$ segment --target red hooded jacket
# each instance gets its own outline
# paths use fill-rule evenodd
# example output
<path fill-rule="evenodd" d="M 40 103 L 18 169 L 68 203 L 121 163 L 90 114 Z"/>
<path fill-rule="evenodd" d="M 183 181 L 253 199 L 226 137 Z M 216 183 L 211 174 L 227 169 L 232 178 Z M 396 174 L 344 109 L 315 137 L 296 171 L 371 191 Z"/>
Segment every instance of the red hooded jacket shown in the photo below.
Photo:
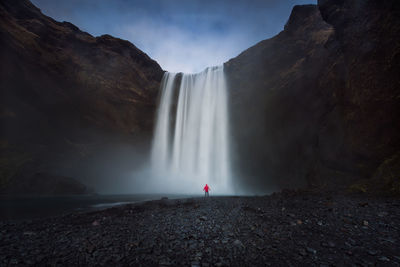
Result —
<path fill-rule="evenodd" d="M 208 188 L 210 187 L 206 184 L 203 190 L 206 192 L 208 192 L 210 188 Z"/>

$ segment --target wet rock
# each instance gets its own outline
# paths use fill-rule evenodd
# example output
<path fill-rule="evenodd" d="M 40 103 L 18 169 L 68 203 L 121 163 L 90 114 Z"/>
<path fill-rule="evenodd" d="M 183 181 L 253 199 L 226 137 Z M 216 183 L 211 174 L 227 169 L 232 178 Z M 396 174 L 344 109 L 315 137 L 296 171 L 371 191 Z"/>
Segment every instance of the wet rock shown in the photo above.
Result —
<path fill-rule="evenodd" d="M 308 253 L 315 254 L 318 252 L 316 250 L 310 247 L 306 247 L 306 250 Z"/>
<path fill-rule="evenodd" d="M 94 214 L 88 213 L 77 214 L 73 217 L 45 219 L 28 223 L 20 222 L 9 225 L 1 225 L 0 232 L 3 237 L 0 241 L 0 264 L 8 265 L 11 258 L 18 259 L 20 265 L 27 259 L 31 259 L 39 265 L 50 265 L 57 261 L 66 264 L 78 265 L 83 262 L 94 265 L 125 265 L 143 263 L 150 265 L 169 265 L 174 266 L 203 264 L 227 266 L 233 265 L 242 266 L 258 265 L 267 262 L 272 266 L 279 266 L 282 262 L 274 261 L 278 255 L 286 255 L 284 264 L 288 266 L 297 266 L 300 261 L 314 266 L 329 265 L 345 260 L 348 265 L 367 265 L 364 260 L 385 264 L 384 256 L 394 263 L 400 262 L 396 257 L 398 240 L 394 238 L 387 240 L 390 236 L 398 236 L 399 231 L 396 227 L 400 222 L 398 209 L 380 207 L 379 212 L 390 210 L 392 216 L 378 217 L 378 209 L 373 208 L 363 209 L 357 206 L 359 198 L 343 197 L 335 200 L 339 215 L 327 214 L 325 209 L 319 209 L 319 199 L 324 203 L 324 197 L 309 196 L 308 202 L 302 202 L 303 196 L 290 195 L 285 204 L 290 213 L 294 203 L 302 207 L 296 211 L 296 218 L 310 216 L 307 223 L 297 224 L 297 220 L 281 212 L 281 205 L 276 204 L 276 198 L 215 198 L 202 205 L 197 209 L 188 208 L 183 205 L 166 208 L 158 205 L 148 206 L 139 213 L 128 214 L 121 216 L 111 211 L 101 211 Z M 256 211 L 260 207 L 268 216 L 268 220 L 251 213 L 243 216 L 239 205 L 235 204 L 238 199 Z M 367 231 L 353 227 L 366 219 L 371 222 L 383 221 Z M 355 223 L 348 226 L 341 219 L 351 213 Z M 199 219 L 210 210 L 214 212 L 204 221 Z M 101 227 L 92 227 L 92 222 L 101 220 Z M 369 199 L 370 207 L 375 207 L 378 200 Z M 322 228 L 315 224 L 323 219 L 326 223 Z M 23 232 L 33 232 L 38 233 L 30 238 Z M 297 227 L 288 226 L 289 221 L 296 222 Z M 343 242 L 343 251 L 335 249 Z M 84 255 L 84 259 L 78 259 L 73 255 Z M 370 251 L 375 250 L 380 252 L 371 256 Z M 381 243 L 384 249 L 379 248 Z"/>
<path fill-rule="evenodd" d="M 159 265 L 164 266 L 170 266 L 171 264 L 170 260 L 168 259 L 163 259 L 159 261 Z"/>
<path fill-rule="evenodd" d="M 322 243 L 321 241 L 321 246 L 324 247 L 330 248 L 334 248 L 336 245 L 332 242 L 331 241 L 327 242 L 323 241 Z"/>
<path fill-rule="evenodd" d="M 352 246 L 356 246 L 357 244 L 357 243 L 354 239 L 350 238 L 348 238 L 348 243 Z"/>
<path fill-rule="evenodd" d="M 377 259 L 380 261 L 384 262 L 388 262 L 391 260 L 385 256 L 382 256 Z"/>
<path fill-rule="evenodd" d="M 263 231 L 262 230 L 258 230 L 257 229 L 256 234 L 258 237 L 263 238 L 265 235 Z"/>
<path fill-rule="evenodd" d="M 307 254 L 306 250 L 302 248 L 300 249 L 299 250 L 299 254 L 302 256 L 306 256 Z"/>
<path fill-rule="evenodd" d="M 240 240 L 236 239 L 233 243 L 234 246 L 241 248 L 245 247 L 244 246 L 242 242 Z"/>
<path fill-rule="evenodd" d="M 382 211 L 384 212 L 379 212 L 378 215 L 380 217 L 384 217 L 388 215 L 388 212 Z"/>

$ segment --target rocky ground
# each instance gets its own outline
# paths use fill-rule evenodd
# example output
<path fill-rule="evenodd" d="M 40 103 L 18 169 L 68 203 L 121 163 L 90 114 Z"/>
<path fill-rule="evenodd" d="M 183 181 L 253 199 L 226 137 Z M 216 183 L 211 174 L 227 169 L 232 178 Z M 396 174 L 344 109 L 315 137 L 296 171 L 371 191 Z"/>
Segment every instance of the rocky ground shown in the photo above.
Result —
<path fill-rule="evenodd" d="M 285 192 L 269 196 L 257 197 L 218 197 L 172 200 L 164 199 L 137 204 L 132 204 L 89 213 L 77 213 L 56 217 L 22 221 L 0 221 L 0 265 L 66 265 L 70 266 L 85 265 L 126 265 L 143 266 L 166 265 L 217 266 L 245 266 L 260 265 L 283 266 L 340 266 L 344 265 L 367 266 L 371 265 L 384 266 L 400 266 L 400 199 L 370 197 L 363 195 L 347 195 Z"/>

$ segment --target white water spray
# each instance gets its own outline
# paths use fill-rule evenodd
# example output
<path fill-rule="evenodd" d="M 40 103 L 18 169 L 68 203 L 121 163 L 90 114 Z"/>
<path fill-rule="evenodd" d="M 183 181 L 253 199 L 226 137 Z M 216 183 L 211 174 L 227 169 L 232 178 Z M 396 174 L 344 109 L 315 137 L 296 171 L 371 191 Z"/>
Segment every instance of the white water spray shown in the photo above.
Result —
<path fill-rule="evenodd" d="M 199 74 L 182 74 L 181 81 L 178 74 L 166 72 L 161 83 L 161 96 L 157 114 L 155 133 L 153 142 L 151 162 L 154 182 L 161 187 L 164 192 L 173 193 L 201 193 L 206 182 L 211 188 L 211 192 L 217 194 L 227 194 L 232 193 L 230 181 L 231 176 L 230 171 L 229 152 L 227 92 L 223 66 L 209 68 Z"/>

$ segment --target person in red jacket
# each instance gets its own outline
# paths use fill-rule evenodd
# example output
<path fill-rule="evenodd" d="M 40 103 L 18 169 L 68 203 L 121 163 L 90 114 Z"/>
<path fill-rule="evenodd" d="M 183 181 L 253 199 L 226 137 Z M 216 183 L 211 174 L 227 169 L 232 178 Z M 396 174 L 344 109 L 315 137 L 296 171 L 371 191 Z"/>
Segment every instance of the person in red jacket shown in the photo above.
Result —
<path fill-rule="evenodd" d="M 205 191 L 205 197 L 209 197 L 209 193 L 210 187 L 206 184 L 204 188 L 203 187 L 203 191 Z"/>

